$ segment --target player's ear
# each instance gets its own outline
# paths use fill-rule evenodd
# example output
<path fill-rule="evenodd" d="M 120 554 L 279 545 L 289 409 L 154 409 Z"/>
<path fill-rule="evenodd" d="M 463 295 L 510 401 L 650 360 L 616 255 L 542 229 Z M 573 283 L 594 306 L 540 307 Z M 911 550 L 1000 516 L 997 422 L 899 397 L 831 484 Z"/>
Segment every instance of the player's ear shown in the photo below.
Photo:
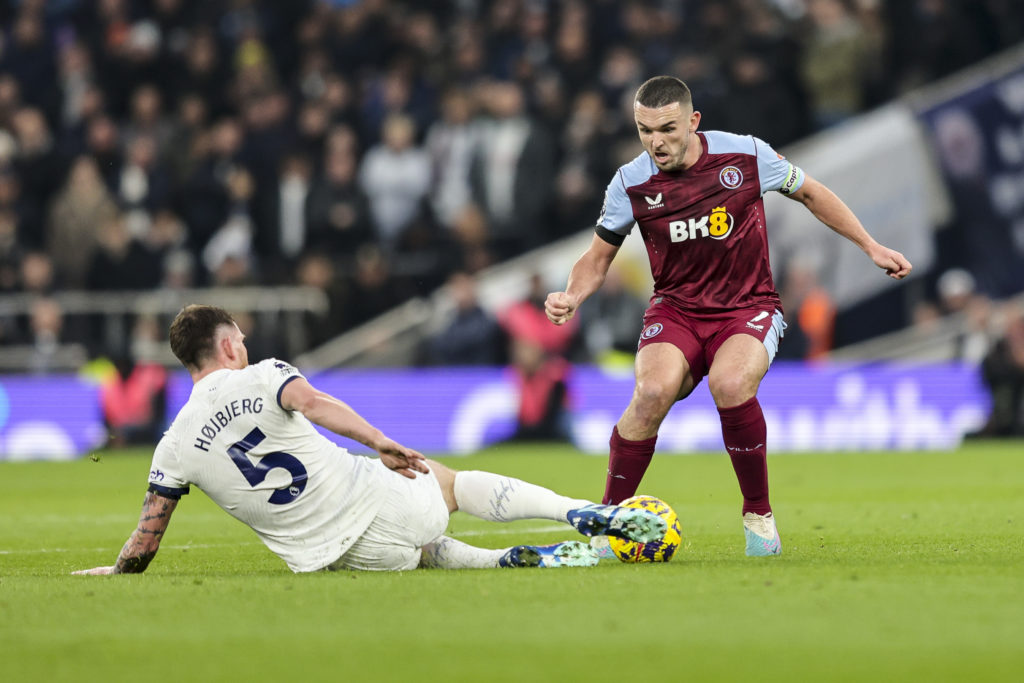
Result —
<path fill-rule="evenodd" d="M 690 133 L 695 133 L 699 127 L 699 123 L 701 119 L 701 112 L 694 110 L 690 117 L 689 126 Z"/>
<path fill-rule="evenodd" d="M 218 345 L 221 355 L 230 360 L 235 360 L 236 356 L 233 344 L 232 343 L 230 335 L 220 335 L 218 341 Z"/>

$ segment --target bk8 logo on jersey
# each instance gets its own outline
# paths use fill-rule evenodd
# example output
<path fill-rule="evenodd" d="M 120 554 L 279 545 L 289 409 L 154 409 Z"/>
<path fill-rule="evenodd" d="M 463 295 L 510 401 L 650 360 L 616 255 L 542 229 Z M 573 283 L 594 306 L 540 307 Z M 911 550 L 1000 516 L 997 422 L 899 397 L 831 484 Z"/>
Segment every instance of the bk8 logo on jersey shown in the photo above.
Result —
<path fill-rule="evenodd" d="M 724 239 L 731 233 L 734 222 L 733 216 L 727 212 L 726 207 L 714 207 L 710 215 L 696 219 L 692 218 L 685 221 L 673 221 L 669 223 L 670 238 L 672 242 L 681 242 L 695 239 L 699 237 L 708 237 L 718 240 Z"/>

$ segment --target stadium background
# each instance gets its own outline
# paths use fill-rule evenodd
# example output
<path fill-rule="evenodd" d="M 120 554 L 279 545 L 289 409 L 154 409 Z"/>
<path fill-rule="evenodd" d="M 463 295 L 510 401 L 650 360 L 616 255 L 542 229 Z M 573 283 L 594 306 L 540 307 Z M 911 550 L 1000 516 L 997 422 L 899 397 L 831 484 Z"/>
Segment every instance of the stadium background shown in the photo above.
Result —
<path fill-rule="evenodd" d="M 1024 6 L 1015 0 L 748 0 L 409 2 L 0 0 L 0 460 L 75 458 L 70 462 L 0 462 L 0 681 L 134 680 L 153 670 L 184 680 L 407 680 L 1005 681 L 1019 678 L 1024 499 L 1019 440 L 958 442 L 1009 403 L 1024 353 L 1018 317 L 1024 260 Z M 786 553 L 762 563 L 742 557 L 735 480 L 721 451 L 717 415 L 703 389 L 673 410 L 661 431 L 661 450 L 694 454 L 655 458 L 642 489 L 673 504 L 684 525 L 685 547 L 670 564 L 639 566 L 607 561 L 589 570 L 291 574 L 251 533 L 196 491 L 180 506 L 155 562 L 143 576 L 81 577 L 71 571 L 113 562 L 138 509 L 155 439 L 190 387 L 163 339 L 168 319 L 189 300 L 218 303 L 233 311 L 250 336 L 253 356 L 282 355 L 408 445 L 474 457 L 445 463 L 510 474 L 579 498 L 597 496 L 605 479 L 605 451 L 609 426 L 629 398 L 637 306 L 643 308 L 646 262 L 636 235 L 626 240 L 616 272 L 570 338 L 550 340 L 534 322 L 530 288 L 557 288 L 587 241 L 605 183 L 620 158 L 640 152 L 627 116 L 630 90 L 647 75 L 676 72 L 692 84 L 707 127 L 758 133 L 847 198 L 874 233 L 912 255 L 915 277 L 892 284 L 825 228 L 806 224 L 792 201 L 769 205 L 773 258 L 792 327 L 762 391 L 772 442 L 771 486 Z M 541 357 L 568 371 L 570 443 L 487 445 L 515 433 L 522 384 L 516 368 Z M 456 513 L 447 532 L 485 548 L 565 540 L 564 526 L 526 521 L 501 526 Z M 399 139 L 414 125 L 411 148 L 399 155 L 378 147 L 383 121 L 395 112 Z"/>
<path fill-rule="evenodd" d="M 908 282 L 892 286 L 858 260 L 850 278 L 825 229 L 808 230 L 773 204 L 773 261 L 791 324 L 776 382 L 790 405 L 772 429 L 787 448 L 940 447 L 984 427 L 991 407 L 982 364 L 1021 313 L 1013 297 L 1024 288 L 1021 106 L 1024 7 L 1004 0 L 753 0 L 634 2 L 471 2 L 233 2 L 27 0 L 0 5 L 0 371 L 0 458 L 68 457 L 108 443 L 152 443 L 180 403 L 182 376 L 166 349 L 165 326 L 183 302 L 201 300 L 229 307 L 249 337 L 251 357 L 290 357 L 387 429 L 437 452 L 461 452 L 515 434 L 524 344 L 580 370 L 565 376 L 572 424 L 555 434 L 593 451 L 628 396 L 628 355 L 645 286 L 643 260 L 623 258 L 621 289 L 592 301 L 570 338 L 549 340 L 518 313 L 541 293 L 561 286 L 616 166 L 640 151 L 628 111 L 634 88 L 652 73 L 676 73 L 690 84 L 705 127 L 759 135 L 840 190 L 871 187 L 854 207 L 880 240 L 905 250 L 919 268 Z M 677 450 L 716 449 L 699 394 L 677 421 Z M 389 402 L 418 388 L 437 403 L 441 435 L 429 435 L 430 418 L 396 420 Z M 838 437 L 836 423 L 871 424 L 902 409 L 903 423 L 954 426 L 950 431 L 902 439 L 894 421 L 870 438 L 854 427 Z M 922 370 L 876 370 L 859 362 L 900 356 L 933 363 Z M 362 376 L 334 369 L 352 365 L 399 366 Z M 388 354 L 352 356 L 334 350 L 361 346 Z M 792 387 L 824 387 L 798 401 Z M 462 370 L 400 370 L 412 366 L 461 366 Z M 459 420 L 490 405 L 470 428 Z M 450 378 L 467 374 L 469 384 L 454 390 Z"/>

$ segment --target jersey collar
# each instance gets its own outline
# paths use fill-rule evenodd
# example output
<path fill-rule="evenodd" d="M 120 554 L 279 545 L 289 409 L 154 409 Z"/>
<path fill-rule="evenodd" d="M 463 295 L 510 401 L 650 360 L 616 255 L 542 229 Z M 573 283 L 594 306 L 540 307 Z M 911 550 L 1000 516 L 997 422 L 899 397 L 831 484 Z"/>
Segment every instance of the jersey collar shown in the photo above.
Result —
<path fill-rule="evenodd" d="M 222 368 L 212 372 L 204 377 L 194 384 L 191 394 L 193 396 L 201 396 L 205 392 L 212 388 L 223 378 L 231 371 L 227 368 Z"/>

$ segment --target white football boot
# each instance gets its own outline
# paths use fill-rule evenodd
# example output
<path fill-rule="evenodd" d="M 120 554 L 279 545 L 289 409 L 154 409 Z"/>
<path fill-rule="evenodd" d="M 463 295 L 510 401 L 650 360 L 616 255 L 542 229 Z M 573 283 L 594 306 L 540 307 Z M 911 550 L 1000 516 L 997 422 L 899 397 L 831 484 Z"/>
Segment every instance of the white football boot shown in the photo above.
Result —
<path fill-rule="evenodd" d="M 748 512 L 743 515 L 743 523 L 746 542 L 746 556 L 768 556 L 781 554 L 781 544 L 772 511 L 763 516 L 752 512 Z"/>

